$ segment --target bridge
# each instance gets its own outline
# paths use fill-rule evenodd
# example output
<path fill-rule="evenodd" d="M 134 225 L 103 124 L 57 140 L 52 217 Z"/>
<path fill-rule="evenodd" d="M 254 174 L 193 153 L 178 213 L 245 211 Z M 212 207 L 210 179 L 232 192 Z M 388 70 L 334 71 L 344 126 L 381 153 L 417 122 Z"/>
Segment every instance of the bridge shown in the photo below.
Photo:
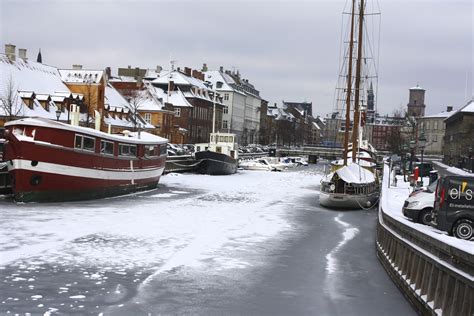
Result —
<path fill-rule="evenodd" d="M 336 147 L 314 146 L 300 146 L 302 147 L 280 148 L 276 148 L 276 156 L 308 156 L 310 161 L 312 157 L 318 158 L 331 159 L 335 159 L 343 156 L 343 147 Z"/>

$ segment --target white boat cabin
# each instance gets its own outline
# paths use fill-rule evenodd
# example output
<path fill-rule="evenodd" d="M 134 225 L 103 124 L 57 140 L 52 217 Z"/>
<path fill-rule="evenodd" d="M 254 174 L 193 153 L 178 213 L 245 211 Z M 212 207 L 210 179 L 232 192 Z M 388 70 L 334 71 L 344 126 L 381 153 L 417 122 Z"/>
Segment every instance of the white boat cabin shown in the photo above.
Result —
<path fill-rule="evenodd" d="M 231 133 L 216 133 L 210 133 L 210 139 L 209 143 L 201 143 L 195 144 L 195 152 L 204 151 L 210 151 L 224 154 L 229 156 L 235 159 L 238 159 L 238 145 L 236 142 L 236 138 L 235 134 Z"/>

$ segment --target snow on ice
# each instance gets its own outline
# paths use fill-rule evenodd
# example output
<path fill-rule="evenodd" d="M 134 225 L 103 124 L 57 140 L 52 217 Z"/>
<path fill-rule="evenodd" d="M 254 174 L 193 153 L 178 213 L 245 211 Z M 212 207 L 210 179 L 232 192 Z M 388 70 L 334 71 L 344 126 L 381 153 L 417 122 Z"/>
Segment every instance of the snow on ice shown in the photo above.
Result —
<path fill-rule="evenodd" d="M 222 275 L 223 282 L 232 282 L 239 275 L 247 273 L 255 266 L 263 264 L 265 258 L 285 237 L 302 228 L 294 226 L 289 218 L 290 211 L 303 196 L 316 196 L 315 186 L 319 184 L 321 176 L 314 169 L 280 173 L 243 171 L 231 176 L 214 177 L 190 174 L 169 174 L 163 177 L 157 190 L 117 198 L 69 203 L 39 204 L 17 204 L 1 200 L 2 220 L 0 224 L 0 263 L 3 281 L 2 300 L 9 306 L 30 306 L 29 312 L 70 312 L 95 308 L 99 311 L 103 304 L 116 307 L 133 297 L 137 304 L 148 299 L 156 292 L 156 280 L 171 278 L 174 274 L 199 275 L 191 279 L 198 284 L 181 289 L 178 283 L 175 290 L 182 295 L 183 291 L 199 291 L 206 283 L 206 275 Z M 6 298 L 17 293 L 23 294 L 15 304 Z M 256 276 L 251 276 L 248 281 L 257 282 Z M 34 286 L 29 289 L 24 283 Z M 27 302 L 33 299 L 35 304 Z"/>

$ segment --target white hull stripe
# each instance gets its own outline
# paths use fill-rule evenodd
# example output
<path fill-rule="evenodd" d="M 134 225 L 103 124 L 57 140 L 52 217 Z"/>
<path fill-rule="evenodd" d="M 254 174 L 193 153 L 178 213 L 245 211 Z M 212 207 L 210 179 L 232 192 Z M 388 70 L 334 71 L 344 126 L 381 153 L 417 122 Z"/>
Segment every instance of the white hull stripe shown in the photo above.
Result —
<path fill-rule="evenodd" d="M 130 170 L 122 170 L 124 171 L 85 168 L 76 167 L 65 165 L 42 162 L 38 162 L 37 166 L 32 166 L 30 160 L 16 159 L 13 162 L 13 166 L 9 162 L 8 167 L 9 171 L 16 170 L 26 170 L 60 175 L 93 179 L 112 180 L 138 180 L 152 178 L 161 176 L 165 167 L 161 167 L 152 169 L 136 170 L 138 169 Z"/>

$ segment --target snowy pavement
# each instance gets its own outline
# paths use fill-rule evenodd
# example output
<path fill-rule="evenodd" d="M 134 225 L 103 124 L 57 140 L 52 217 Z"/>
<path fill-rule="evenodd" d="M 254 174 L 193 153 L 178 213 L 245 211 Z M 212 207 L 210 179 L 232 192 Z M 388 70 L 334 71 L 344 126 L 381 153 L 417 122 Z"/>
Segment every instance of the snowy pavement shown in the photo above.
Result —
<path fill-rule="evenodd" d="M 382 294 L 372 315 L 384 309 L 387 301 L 406 312 L 412 310 L 378 264 L 373 247 L 373 236 L 360 233 L 375 228 L 375 211 L 340 213 L 323 209 L 316 205 L 322 166 L 312 167 L 282 173 L 242 171 L 235 175 L 218 177 L 189 174 L 170 174 L 163 177 L 157 190 L 122 197 L 84 202 L 45 204 L 18 204 L 0 200 L 1 217 L 0 230 L 0 314 L 69 314 L 74 313 L 114 315 L 167 314 L 306 314 L 326 305 L 333 310 L 350 310 L 354 304 L 340 304 L 353 298 L 365 310 L 372 296 Z M 372 276 L 365 291 L 358 290 L 370 271 L 376 269 L 378 277 Z M 353 285 L 348 287 L 340 278 L 344 275 L 352 281 Z M 354 222 L 362 223 L 363 227 L 354 227 Z M 358 291 L 365 295 L 363 299 L 358 298 Z M 359 249 L 352 255 L 351 249 Z"/>

